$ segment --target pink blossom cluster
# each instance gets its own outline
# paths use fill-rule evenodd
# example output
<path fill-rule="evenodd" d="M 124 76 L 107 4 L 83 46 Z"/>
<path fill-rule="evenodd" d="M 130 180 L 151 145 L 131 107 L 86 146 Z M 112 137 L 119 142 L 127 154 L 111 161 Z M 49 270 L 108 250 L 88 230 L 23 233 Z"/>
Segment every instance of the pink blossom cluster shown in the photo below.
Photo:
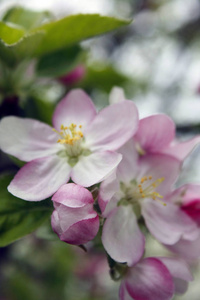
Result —
<path fill-rule="evenodd" d="M 188 282 L 192 280 L 192 275 L 189 268 L 189 262 L 200 257 L 200 185 L 194 184 L 186 184 L 176 189 L 176 183 L 184 160 L 200 141 L 200 135 L 185 142 L 178 142 L 175 137 L 175 124 L 167 115 L 161 114 L 153 115 L 139 120 L 137 108 L 133 102 L 125 99 L 122 90 L 114 88 L 110 96 L 110 105 L 98 112 L 89 96 L 83 91 L 79 89 L 71 91 L 56 107 L 53 117 L 53 128 L 37 120 L 21 118 L 11 116 L 2 119 L 0 125 L 0 146 L 2 151 L 27 163 L 18 172 L 8 187 L 9 192 L 15 196 L 28 201 L 40 201 L 53 195 L 52 199 L 54 207 L 51 219 L 52 228 L 62 241 L 75 245 L 81 245 L 98 238 L 98 232 L 102 231 L 101 240 L 108 257 L 113 263 L 112 278 L 121 280 L 119 295 L 121 300 L 171 300 L 175 293 L 183 294 L 187 289 Z M 147 233 L 151 235 L 171 252 L 171 257 L 145 257 L 145 250 Z"/>

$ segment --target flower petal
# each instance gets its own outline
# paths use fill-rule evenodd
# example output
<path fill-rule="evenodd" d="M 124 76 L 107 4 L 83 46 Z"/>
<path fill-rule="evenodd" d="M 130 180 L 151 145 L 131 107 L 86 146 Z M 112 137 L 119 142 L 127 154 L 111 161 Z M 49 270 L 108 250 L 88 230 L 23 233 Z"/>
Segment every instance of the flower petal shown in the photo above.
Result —
<path fill-rule="evenodd" d="M 181 142 L 175 142 L 170 145 L 162 151 L 164 153 L 172 156 L 182 161 L 186 158 L 189 154 L 200 142 L 200 137 L 199 135 L 187 141 Z"/>
<path fill-rule="evenodd" d="M 118 152 L 122 154 L 123 157 L 117 169 L 117 178 L 121 181 L 125 183 L 127 182 L 128 183 L 133 179 L 135 178 L 138 171 L 138 167 L 139 157 L 133 138 L 131 138 L 128 142 L 119 149 Z"/>
<path fill-rule="evenodd" d="M 176 204 L 184 205 L 188 205 L 192 203 L 195 200 L 200 200 L 200 185 L 196 184 L 185 184 L 180 187 L 176 189 L 169 195 L 168 194 L 168 199 L 172 202 Z M 181 200 L 181 204 L 180 202 Z"/>
<path fill-rule="evenodd" d="M 133 300 L 133 299 L 129 294 L 126 288 L 125 281 L 122 281 L 120 287 L 119 292 L 119 296 L 120 300 Z"/>
<path fill-rule="evenodd" d="M 175 293 L 178 294 L 183 294 L 187 291 L 188 287 L 188 282 L 184 280 L 176 278 L 173 279 L 173 280 L 175 287 Z"/>
<path fill-rule="evenodd" d="M 154 115 L 141 119 L 139 122 L 139 127 L 137 132 L 134 138 L 139 144 L 140 146 L 145 152 L 150 153 L 157 152 L 167 146 L 174 139 L 175 133 L 175 125 L 173 121 L 167 115 L 161 114 L 156 114 L 158 115 Z"/>
<path fill-rule="evenodd" d="M 122 263 L 126 262 L 130 266 L 131 266 L 138 262 L 142 255 L 143 255 L 144 249 L 145 240 L 143 235 L 140 230 L 137 224 L 137 220 L 132 210 L 132 206 L 120 206 L 114 210 L 108 217 L 105 222 L 103 227 L 102 240 L 104 247 L 107 252 L 112 258 L 118 262 Z"/>
<path fill-rule="evenodd" d="M 111 105 L 107 107 L 100 111 L 93 121 L 85 134 L 86 138 L 86 144 L 91 151 L 102 150 L 115 150 L 119 148 L 129 140 L 133 136 L 137 129 L 138 123 L 138 114 L 137 109 L 135 105 L 132 101 L 125 100 L 125 101 Z"/>
<path fill-rule="evenodd" d="M 14 156 L 23 161 L 29 161 L 54 154 L 61 149 L 61 145 L 57 144 L 58 136 L 52 129 L 51 127 L 43 123 L 36 120 L 28 119 L 24 119 L 16 117 L 9 117 L 3 118 L 0 124 L 0 144 L 1 150 L 9 154 Z"/>
<path fill-rule="evenodd" d="M 158 259 L 154 258 L 146 258 L 139 263 L 133 268 L 130 269 L 130 272 L 126 280 L 126 287 L 131 297 L 136 300 L 171 300 L 173 296 L 174 290 L 174 286 L 172 278 L 169 272 L 163 263 L 161 263 Z"/>
<path fill-rule="evenodd" d="M 87 243 L 87 242 L 92 240 L 97 234 L 99 229 L 99 217 L 97 216 L 95 217 L 90 219 L 82 220 L 74 224 L 60 236 L 60 238 L 61 240 L 74 245 L 79 245 Z"/>
<path fill-rule="evenodd" d="M 101 211 L 101 212 L 105 218 L 107 215 L 108 214 L 104 214 L 105 209 L 107 208 L 108 204 L 111 200 L 115 194 L 115 193 L 119 191 L 120 188 L 119 183 L 119 182 L 116 177 L 116 172 L 113 172 L 110 176 L 101 183 L 99 191 L 98 199 L 98 203 L 100 207 Z M 113 206 L 116 207 L 116 205 Z M 118 201 L 120 200 L 119 198 Z"/>
<path fill-rule="evenodd" d="M 153 236 L 161 242 L 165 244 L 170 245 L 175 244 L 180 238 L 184 237 L 189 240 L 194 240 L 198 235 L 198 229 L 195 223 L 177 206 L 171 203 L 167 202 L 167 205 L 165 206 L 151 199 L 145 199 L 142 203 L 142 214 L 145 220 L 146 225 Z"/>
<path fill-rule="evenodd" d="M 109 151 L 105 151 L 103 152 L 99 152 L 93 153 L 87 156 L 82 156 L 79 160 L 77 164 L 73 167 L 71 175 L 72 180 L 76 183 L 85 187 L 88 187 L 101 181 L 111 174 L 112 172 L 117 166 L 121 160 L 121 154 L 114 152 Z"/>
<path fill-rule="evenodd" d="M 53 124 L 56 129 L 59 130 L 61 125 L 68 126 L 72 123 L 83 126 L 83 132 L 85 128 L 91 121 L 92 121 L 96 114 L 96 110 L 94 105 L 91 99 L 90 98 L 83 90 L 79 89 L 75 89 L 70 92 L 60 101 L 55 110 L 53 117 Z"/>
<path fill-rule="evenodd" d="M 164 196 L 170 192 L 174 183 L 175 183 L 179 173 L 181 164 L 178 160 L 170 156 L 161 154 L 150 154 L 144 156 L 140 158 L 139 168 L 138 179 L 142 178 L 144 176 L 152 176 L 152 182 L 156 180 L 156 179 L 163 178 L 164 176 L 164 180 L 155 190 L 163 196 Z"/>
<path fill-rule="evenodd" d="M 192 241 L 191 241 L 184 239 L 179 240 L 176 244 L 168 246 L 167 247 L 169 250 L 183 257 L 184 258 L 191 260 L 195 260 L 198 258 L 200 258 L 200 233 L 198 237 L 196 240 Z"/>
<path fill-rule="evenodd" d="M 186 262 L 181 259 L 177 258 L 163 257 L 159 257 L 156 259 L 159 259 L 167 268 L 170 272 L 171 276 L 172 275 L 175 287 L 175 293 L 184 294 L 187 289 L 188 284 L 187 283 L 188 281 L 192 281 L 193 279 L 193 277 Z"/>
<path fill-rule="evenodd" d="M 194 184 L 185 184 L 172 192 L 168 197 L 168 200 L 176 204 L 180 205 L 181 209 L 189 216 L 200 226 L 200 185 Z"/>
<path fill-rule="evenodd" d="M 112 104 L 118 103 L 123 101 L 126 100 L 124 93 L 124 90 L 122 88 L 118 87 L 113 87 L 110 93 L 109 98 L 109 103 Z"/>
<path fill-rule="evenodd" d="M 77 185 L 73 183 L 68 183 L 70 184 L 65 184 L 61 186 L 57 192 L 53 195 L 52 200 L 52 201 L 65 205 L 69 207 L 75 208 L 82 207 L 87 204 L 89 203 L 93 203 L 94 201 L 91 192 L 88 190 L 79 185 Z"/>
<path fill-rule="evenodd" d="M 50 196 L 57 191 L 60 186 L 65 183 L 69 180 L 71 168 L 67 163 L 66 160 L 57 156 L 53 156 L 51 157 L 47 157 L 31 161 L 22 167 L 18 172 L 8 187 L 9 192 L 15 196 L 29 201 L 39 201 L 44 199 Z"/>

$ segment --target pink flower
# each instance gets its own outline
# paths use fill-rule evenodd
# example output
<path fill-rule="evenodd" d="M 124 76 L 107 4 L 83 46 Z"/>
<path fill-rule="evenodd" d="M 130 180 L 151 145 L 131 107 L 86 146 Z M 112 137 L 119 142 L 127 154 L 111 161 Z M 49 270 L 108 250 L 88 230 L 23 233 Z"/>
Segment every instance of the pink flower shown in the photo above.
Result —
<path fill-rule="evenodd" d="M 54 204 L 55 209 L 52 215 L 51 220 L 52 227 L 54 231 L 59 237 L 63 241 L 67 243 L 75 245 L 79 245 L 84 244 L 93 239 L 96 235 L 98 231 L 99 227 L 99 218 L 96 212 L 94 211 L 93 206 L 94 203 L 92 195 L 88 190 L 81 186 L 71 183 L 64 185 L 60 187 L 58 191 L 53 195 L 52 200 Z"/>
<path fill-rule="evenodd" d="M 173 245 L 183 237 L 187 240 L 193 240 L 197 238 L 198 234 L 198 229 L 194 221 L 182 211 L 180 207 L 164 199 L 170 192 L 179 172 L 180 163 L 177 159 L 167 155 L 161 154 L 151 154 L 139 157 L 133 140 L 133 138 L 118 151 L 124 156 L 119 165 L 115 174 L 103 181 L 100 187 L 99 204 L 104 217 L 106 217 L 102 234 L 102 241 L 106 250 L 111 257 L 118 262 L 125 262 L 130 266 L 134 265 L 140 259 L 143 254 L 144 248 L 144 237 L 139 228 L 138 221 L 143 217 L 147 227 L 152 235 L 161 242 L 168 245 Z"/>
<path fill-rule="evenodd" d="M 124 144 L 137 130 L 138 118 L 137 110 L 134 104 L 129 100 L 109 106 L 102 110 L 97 114 L 95 107 L 89 96 L 81 90 L 77 89 L 70 92 L 56 107 L 53 117 L 53 124 L 54 130 L 49 126 L 41 122 L 30 119 L 23 119 L 15 117 L 8 117 L 1 120 L 0 127 L 0 146 L 3 151 L 20 159 L 27 162 L 20 170 L 9 185 L 8 190 L 14 195 L 25 200 L 38 201 L 47 198 L 57 191 L 59 187 L 68 181 L 70 177 L 77 184 L 87 187 L 97 183 L 101 181 L 105 178 L 114 170 L 121 160 L 121 155 L 115 151 Z"/>
<path fill-rule="evenodd" d="M 164 114 L 158 114 L 149 116 L 140 120 L 138 130 L 134 136 L 134 140 L 136 143 L 136 147 L 140 155 L 148 154 L 152 154 L 159 153 L 171 155 L 181 161 L 183 161 L 190 152 L 194 149 L 196 145 L 200 143 L 200 135 L 197 136 L 189 140 L 182 142 L 176 140 L 175 135 L 175 124 L 171 118 Z M 109 103 L 120 103 L 124 101 L 125 97 L 122 89 L 118 88 L 113 88 L 110 95 Z"/>
<path fill-rule="evenodd" d="M 180 207 L 180 209 L 190 217 L 197 225 L 199 229 L 199 233 L 195 240 L 188 240 L 183 237 L 176 243 L 173 245 L 167 246 L 170 250 L 183 257 L 190 260 L 194 260 L 200 257 L 200 186 L 196 184 L 186 184 L 176 189 L 171 193 L 167 197 L 170 202 L 175 204 Z"/>
<path fill-rule="evenodd" d="M 170 201 L 180 206 L 183 211 L 195 221 L 198 225 L 200 228 L 200 185 L 194 184 L 185 184 L 172 192 L 168 197 Z"/>
<path fill-rule="evenodd" d="M 200 143 L 200 136 L 196 136 L 196 137 L 189 140 L 183 142 L 179 142 L 179 141 L 175 139 L 175 125 L 173 121 L 167 115 L 161 114 L 157 114 L 144 118 L 139 121 L 139 127 L 134 139 L 137 143 L 138 152 L 142 154 L 151 153 L 161 153 L 170 155 L 182 161 L 184 160 L 189 153 L 193 150 L 196 145 Z"/>
<path fill-rule="evenodd" d="M 132 300 L 130 299 L 139 300 L 169 300 L 173 298 L 174 293 L 184 293 L 187 288 L 187 282 L 193 279 L 189 269 L 187 265 L 183 261 L 172 258 L 159 257 L 155 258 L 153 257 L 149 257 L 142 260 L 138 263 L 132 268 L 129 268 L 127 273 L 121 284 L 119 294 L 121 300 Z"/>

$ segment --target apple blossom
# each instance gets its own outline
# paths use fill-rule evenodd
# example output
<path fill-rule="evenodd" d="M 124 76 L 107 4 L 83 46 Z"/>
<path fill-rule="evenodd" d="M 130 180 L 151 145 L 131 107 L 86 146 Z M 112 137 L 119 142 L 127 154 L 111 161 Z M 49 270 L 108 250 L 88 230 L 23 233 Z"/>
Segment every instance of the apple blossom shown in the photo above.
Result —
<path fill-rule="evenodd" d="M 120 286 L 119 297 L 120 295 L 120 300 L 132 300 L 130 299 L 139 300 L 172 300 L 174 293 L 183 293 L 187 288 L 187 282 L 193 279 L 189 269 L 185 262 L 181 260 L 173 258 L 161 257 L 149 257 L 145 258 L 132 267 L 128 269 L 122 282 Z"/>
<path fill-rule="evenodd" d="M 103 215 L 106 219 L 103 227 L 102 240 L 104 246 L 109 255 L 118 262 L 125 262 L 130 266 L 135 264 L 142 256 L 144 249 L 144 237 L 139 228 L 138 221 L 143 216 L 147 227 L 153 236 L 161 242 L 168 245 L 173 245 L 183 237 L 187 240 L 195 240 L 198 235 L 198 229 L 194 221 L 176 205 L 170 202 L 166 202 L 165 196 L 170 192 L 179 172 L 180 163 L 177 159 L 167 155 L 161 154 L 151 154 L 139 157 L 133 139 L 131 140 L 118 150 L 124 156 L 117 169 L 116 174 L 112 174 L 112 176 L 104 180 L 100 187 L 99 204 Z"/>
<path fill-rule="evenodd" d="M 94 105 L 89 96 L 81 90 L 77 89 L 70 92 L 56 107 L 53 117 L 53 129 L 49 126 L 36 120 L 13 117 L 8 117 L 1 120 L 0 127 L 0 144 L 1 150 L 22 160 L 28 162 L 18 172 L 8 187 L 9 192 L 20 198 L 31 201 L 38 201 L 47 198 L 57 191 L 60 186 L 67 182 L 71 178 L 77 184 L 87 187 L 100 182 L 114 170 L 121 160 L 121 155 L 115 151 L 124 144 L 137 130 L 138 118 L 137 107 L 130 101 L 126 101 L 108 106 L 97 113 Z"/>
<path fill-rule="evenodd" d="M 175 137 L 175 124 L 171 118 L 164 114 L 156 114 L 144 118 L 139 121 L 138 129 L 134 137 L 135 144 L 138 151 L 140 155 L 148 154 L 153 153 L 161 153 L 170 155 L 176 158 L 182 162 L 186 157 L 200 142 L 200 135 L 197 136 L 189 140 L 179 142 Z M 125 97 L 123 89 L 116 87 L 111 90 L 109 101 L 111 104 L 115 103 L 119 103 L 125 101 Z"/>
<path fill-rule="evenodd" d="M 193 220 L 197 225 L 199 229 L 199 234 L 195 240 L 188 240 L 183 237 L 176 243 L 173 245 L 167 246 L 168 249 L 185 258 L 191 260 L 195 260 L 200 257 L 200 186 L 196 184 L 184 184 L 184 185 L 176 189 L 170 193 L 167 197 L 168 201 L 175 204 Z"/>
<path fill-rule="evenodd" d="M 162 114 L 158 114 L 156 115 L 149 116 L 140 120 L 138 130 L 134 138 L 136 142 L 136 146 L 140 154 L 144 155 L 150 153 L 161 153 L 170 155 L 182 161 L 186 158 L 186 157 L 194 148 L 194 147 L 200 143 L 200 137 L 199 135 L 189 140 L 180 142 L 181 141 L 176 140 L 175 135 L 175 125 L 171 118 L 166 115 Z"/>
<path fill-rule="evenodd" d="M 170 201 L 176 204 L 181 207 L 181 209 L 197 223 L 200 228 L 200 185 L 196 184 L 184 184 L 184 185 L 176 189 L 169 195 L 168 196 L 169 201 Z"/>
<path fill-rule="evenodd" d="M 98 231 L 99 227 L 99 218 L 93 207 L 94 201 L 91 192 L 85 188 L 81 186 L 77 185 L 73 183 L 69 183 L 64 185 L 59 188 L 57 192 L 53 195 L 52 200 L 54 204 L 55 209 L 52 215 L 51 220 L 52 227 L 54 231 L 59 237 L 63 241 L 70 244 L 79 245 L 84 244 L 93 239 L 96 235 Z"/>

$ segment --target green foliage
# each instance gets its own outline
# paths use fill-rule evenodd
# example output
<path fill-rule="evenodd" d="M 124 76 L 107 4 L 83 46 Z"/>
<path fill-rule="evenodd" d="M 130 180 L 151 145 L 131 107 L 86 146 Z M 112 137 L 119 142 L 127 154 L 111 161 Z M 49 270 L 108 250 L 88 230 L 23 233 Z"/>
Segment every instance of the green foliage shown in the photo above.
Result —
<path fill-rule="evenodd" d="M 16 6 L 18 7 L 13 7 L 7 11 L 3 18 L 3 21 L 6 22 L 13 23 L 21 26 L 25 29 L 24 30 L 28 31 L 33 28 L 39 26 L 45 21 L 46 21 L 53 18 L 50 12 L 46 11 L 38 12 L 26 9 L 22 7 L 20 7 Z"/>
<path fill-rule="evenodd" d="M 43 38 L 44 34 L 44 32 L 39 32 L 38 30 L 38 32 L 27 35 L 20 39 L 18 42 L 11 45 L 6 44 L 4 41 L 0 40 L 0 58 L 5 65 L 6 63 L 9 67 L 13 67 L 17 64 L 26 59 L 33 57 L 35 51 Z M 1 22 L 0 25 L 1 27 Z"/>
<path fill-rule="evenodd" d="M 0 206 L 0 247 L 5 246 L 26 235 L 32 232 L 38 228 L 50 215 L 52 210 L 48 200 L 40 202 L 30 202 L 22 200 L 13 196 L 7 191 L 7 187 L 12 179 L 12 175 L 2 175 L 0 178 L 0 199 L 1 197 Z"/>
<path fill-rule="evenodd" d="M 8 25 L 8 24 L 1 22 L 0 23 L 0 40 L 1 40 L 8 45 L 9 45 L 13 44 L 17 42 L 23 37 L 25 33 L 23 29 L 13 24 Z"/>
<path fill-rule="evenodd" d="M 52 72 L 54 62 L 58 63 L 58 67 L 54 65 L 54 70 L 58 69 L 57 74 L 63 73 L 68 67 L 69 60 L 77 57 L 78 53 L 78 48 L 72 48 L 75 52 L 65 49 L 68 47 L 88 38 L 105 33 L 130 23 L 128 21 L 116 19 L 116 18 L 101 16 L 97 14 L 79 15 L 68 16 L 59 20 L 47 22 L 41 25 L 49 15 L 45 12 L 38 13 L 23 9 L 24 8 L 11 8 L 6 14 L 3 20 L 9 22 L 9 23 L 0 22 L 0 59 L 9 66 L 12 67 L 24 60 L 34 57 L 42 57 L 38 67 L 38 72 L 46 75 L 49 70 Z M 68 54 L 69 56 L 64 64 L 63 63 Z M 53 54 L 49 56 L 48 54 Z"/>
<path fill-rule="evenodd" d="M 95 36 L 111 31 L 125 25 L 129 24 L 130 22 L 124 20 L 120 20 L 112 17 L 107 17 L 101 16 L 97 14 L 80 14 L 76 15 L 68 16 L 59 20 L 50 22 L 43 25 L 34 29 L 33 32 L 44 30 L 46 34 L 45 34 L 44 38 L 39 46 L 36 51 L 35 55 L 40 56 L 45 54 L 50 53 L 89 38 Z"/>
<path fill-rule="evenodd" d="M 71 71 L 77 64 L 80 59 L 80 55 L 82 51 L 81 47 L 77 45 L 75 45 L 70 47 L 59 50 L 53 53 L 51 53 L 41 57 L 38 62 L 36 68 L 37 75 L 41 76 L 50 77 L 57 77 L 66 74 L 66 73 Z"/>

